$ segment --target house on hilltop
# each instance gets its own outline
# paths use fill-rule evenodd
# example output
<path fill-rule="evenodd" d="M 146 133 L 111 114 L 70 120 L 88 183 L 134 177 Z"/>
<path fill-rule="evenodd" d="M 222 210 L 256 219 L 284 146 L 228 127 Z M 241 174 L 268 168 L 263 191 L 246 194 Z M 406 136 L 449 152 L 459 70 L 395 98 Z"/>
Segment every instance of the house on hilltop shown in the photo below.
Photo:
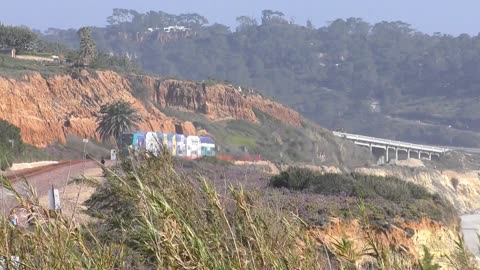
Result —
<path fill-rule="evenodd" d="M 190 30 L 192 30 L 184 26 L 180 26 L 176 25 L 174 26 L 164 27 L 164 32 L 170 33 L 171 32 L 185 32 Z"/>
<path fill-rule="evenodd" d="M 14 48 L 0 48 L 0 55 L 7 55 L 13 58 L 17 57 L 16 56 L 16 49 Z"/>

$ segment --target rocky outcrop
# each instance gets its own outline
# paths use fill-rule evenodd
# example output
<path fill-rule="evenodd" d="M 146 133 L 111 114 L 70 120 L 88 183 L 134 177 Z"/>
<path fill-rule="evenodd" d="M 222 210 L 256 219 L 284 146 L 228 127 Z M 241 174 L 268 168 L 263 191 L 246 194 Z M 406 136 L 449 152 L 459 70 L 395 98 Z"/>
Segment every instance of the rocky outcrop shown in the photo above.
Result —
<path fill-rule="evenodd" d="M 369 241 L 372 241 L 386 248 L 385 252 L 399 252 L 405 255 L 409 262 L 415 263 L 424 256 L 424 247 L 427 247 L 429 251 L 434 257 L 434 262 L 448 269 L 444 255 L 450 256 L 455 250 L 455 241 L 458 240 L 458 232 L 455 226 L 446 226 L 430 220 L 427 218 L 417 221 L 402 222 L 396 225 L 390 224 L 384 228 L 377 228 L 366 226 L 359 220 L 347 221 L 335 218 L 332 218 L 331 222 L 324 228 L 314 228 L 310 230 L 310 234 L 316 238 L 320 243 L 324 243 L 333 250 L 338 249 L 335 245 L 344 239 L 353 242 L 352 250 L 358 251 L 358 254 L 362 254 L 362 250 L 369 246 Z M 364 263 L 372 260 L 372 257 L 365 254 L 358 257 L 358 262 Z"/>
<path fill-rule="evenodd" d="M 300 127 L 303 120 L 302 116 L 297 112 L 288 108 L 281 104 L 265 98 L 257 94 L 245 93 L 231 85 L 221 84 L 213 84 L 169 79 L 165 79 L 141 76 L 131 76 L 132 80 L 140 80 L 147 89 L 152 100 L 161 106 L 203 114 L 212 121 L 230 119 L 245 120 L 255 122 L 257 121 L 254 111 L 255 108 L 286 124 Z"/>
<path fill-rule="evenodd" d="M 207 86 L 204 84 L 192 82 L 187 82 L 175 80 L 162 80 L 155 92 L 155 100 L 163 107 L 169 107 L 203 114 L 211 120 L 236 119 L 240 119 L 255 122 L 256 118 L 251 105 L 247 101 L 240 93 L 229 87 L 224 85 L 215 85 Z"/>
<path fill-rule="evenodd" d="M 294 126 L 300 127 L 303 120 L 303 117 L 296 111 L 287 108 L 283 105 L 279 103 L 264 98 L 259 95 L 248 95 L 247 99 L 252 106 L 269 115 L 287 124 Z"/>
<path fill-rule="evenodd" d="M 183 134 L 188 136 L 191 135 L 199 135 L 194 126 L 192 123 L 187 121 L 188 122 L 183 122 L 176 125 L 175 128 L 175 133 L 179 134 Z"/>
<path fill-rule="evenodd" d="M 80 74 L 56 76 L 45 79 L 38 73 L 32 73 L 24 76 L 23 80 L 0 78 L 0 118 L 5 120 L 20 128 L 23 140 L 27 143 L 42 147 L 57 141 L 64 142 L 68 135 L 75 135 L 83 137 L 98 138 L 96 131 L 96 118 L 101 106 L 119 100 L 123 100 L 133 103 L 134 107 L 138 109 L 144 121 L 138 124 L 141 130 L 161 130 L 167 132 L 175 132 L 178 127 L 182 127 L 190 133 L 194 133 L 191 123 L 182 123 L 168 117 L 153 107 L 147 110 L 143 103 L 132 96 L 130 82 L 117 73 L 106 71 L 98 71 L 91 74 L 85 71 Z"/>

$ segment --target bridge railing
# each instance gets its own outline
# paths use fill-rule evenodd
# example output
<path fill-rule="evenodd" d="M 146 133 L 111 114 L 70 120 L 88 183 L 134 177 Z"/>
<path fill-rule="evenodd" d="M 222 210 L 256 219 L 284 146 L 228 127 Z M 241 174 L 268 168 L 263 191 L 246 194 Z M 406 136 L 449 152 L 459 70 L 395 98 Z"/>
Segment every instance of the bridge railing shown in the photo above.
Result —
<path fill-rule="evenodd" d="M 355 140 L 363 142 L 375 143 L 404 148 L 416 150 L 432 152 L 439 153 L 444 153 L 450 150 L 449 149 L 424 145 L 408 143 L 409 142 L 404 142 L 391 140 L 372 137 L 360 135 L 346 133 L 340 132 L 333 132 L 335 136 L 345 138 L 351 140 Z"/>

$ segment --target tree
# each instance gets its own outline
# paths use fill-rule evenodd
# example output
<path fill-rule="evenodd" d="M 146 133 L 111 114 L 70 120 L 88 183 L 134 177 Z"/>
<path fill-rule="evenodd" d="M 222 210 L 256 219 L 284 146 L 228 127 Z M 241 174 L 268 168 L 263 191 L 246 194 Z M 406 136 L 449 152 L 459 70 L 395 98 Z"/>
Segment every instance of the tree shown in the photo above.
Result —
<path fill-rule="evenodd" d="M 0 169 L 3 170 L 7 169 L 12 163 L 15 156 L 22 153 L 24 150 L 24 144 L 20 134 L 20 129 L 6 121 L 0 119 Z"/>
<path fill-rule="evenodd" d="M 209 35 L 217 37 L 223 35 L 227 36 L 227 35 L 231 34 L 230 28 L 226 26 L 221 24 L 216 23 L 208 27 L 207 28 Z"/>
<path fill-rule="evenodd" d="M 254 27 L 258 25 L 258 23 L 256 19 L 252 17 L 244 16 L 240 16 L 236 18 L 236 22 L 238 23 L 237 30 L 238 31 L 242 31 L 251 27 Z"/>
<path fill-rule="evenodd" d="M 0 24 L 0 47 L 7 47 L 16 48 L 17 52 L 21 52 L 33 49 L 34 45 L 34 41 L 37 39 L 37 35 L 29 29 L 25 27 L 21 27 L 5 26 Z"/>
<path fill-rule="evenodd" d="M 309 29 L 311 29 L 311 30 L 315 28 L 311 20 L 309 18 L 306 23 L 306 27 Z"/>
<path fill-rule="evenodd" d="M 448 119 L 437 120 L 439 113 L 443 117 L 448 114 L 439 106 L 431 106 L 427 103 L 399 108 L 412 102 L 417 98 L 431 98 L 440 102 L 439 97 L 462 98 L 467 106 L 459 106 L 454 110 L 463 126 L 480 131 L 480 120 L 477 106 L 466 99 L 478 97 L 480 83 L 480 36 L 461 35 L 457 37 L 438 33 L 431 35 L 420 33 L 407 24 L 400 22 L 382 22 L 372 25 L 359 18 L 336 19 L 326 26 L 316 27 L 308 22 L 306 27 L 287 23 L 288 16 L 273 10 L 264 10 L 259 19 L 243 16 L 237 18 L 237 32 L 232 32 L 220 25 L 197 26 L 193 28 L 190 35 L 162 38 L 162 34 L 150 35 L 147 28 L 161 28 L 171 25 L 182 25 L 194 22 L 202 23 L 203 19 L 195 15 L 182 15 L 178 16 L 157 11 L 137 14 L 132 17 L 130 11 L 116 10 L 111 21 L 115 25 L 93 29 L 92 38 L 96 40 L 97 48 L 117 55 L 136 54 L 135 60 L 148 72 L 198 80 L 210 77 L 228 80 L 240 85 L 247 84 L 295 108 L 302 108 L 303 113 L 319 123 L 332 127 L 332 117 L 340 117 L 347 112 L 349 102 L 358 100 L 367 101 L 371 98 L 382 102 L 382 109 L 406 116 L 426 118 L 434 122 L 452 121 Z M 51 29 L 47 38 L 52 41 L 61 41 L 73 47 L 80 43 L 75 31 Z M 341 106 L 337 106 L 326 114 L 322 108 L 330 108 L 332 100 L 345 100 Z M 108 66 L 101 61 L 118 65 L 100 54 L 95 64 Z M 356 113 L 356 120 L 371 117 Z M 347 122 L 353 125 L 359 123 L 352 119 Z M 374 120 L 383 125 L 379 117 Z M 397 101 L 402 101 L 402 105 L 396 105 Z"/>
<path fill-rule="evenodd" d="M 96 46 L 91 36 L 92 32 L 90 28 L 88 27 L 83 27 L 78 30 L 78 34 L 80 38 L 80 43 L 79 64 L 82 65 L 87 66 L 95 59 L 96 55 Z"/>
<path fill-rule="evenodd" d="M 111 16 L 107 17 L 107 22 L 111 25 L 116 25 L 127 22 L 131 22 L 132 21 L 134 17 L 138 15 L 138 12 L 131 10 L 115 8 L 114 10 L 113 8 L 113 13 Z"/>
<path fill-rule="evenodd" d="M 121 100 L 101 107 L 100 114 L 97 118 L 98 126 L 96 130 L 99 134 L 102 140 L 107 140 L 113 137 L 117 143 L 118 142 L 122 134 L 131 130 L 137 127 L 139 123 L 142 119 L 138 111 L 132 105 L 134 104 Z"/>
<path fill-rule="evenodd" d="M 287 23 L 287 22 L 284 17 L 286 15 L 280 11 L 264 10 L 262 12 L 262 25 L 266 25 L 270 23 L 279 23 L 277 24 Z"/>
<path fill-rule="evenodd" d="M 177 18 L 182 25 L 189 27 L 196 27 L 203 26 L 209 23 L 208 21 L 205 17 L 200 15 L 196 13 L 189 13 L 187 14 L 181 14 L 177 16 Z"/>

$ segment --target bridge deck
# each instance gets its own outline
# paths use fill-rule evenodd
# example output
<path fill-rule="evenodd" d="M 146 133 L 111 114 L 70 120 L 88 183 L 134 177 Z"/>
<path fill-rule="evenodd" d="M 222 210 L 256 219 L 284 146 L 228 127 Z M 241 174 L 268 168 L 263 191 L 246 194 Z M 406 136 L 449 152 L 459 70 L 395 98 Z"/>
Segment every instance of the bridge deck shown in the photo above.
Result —
<path fill-rule="evenodd" d="M 340 132 L 333 132 L 335 136 L 336 136 L 359 142 L 364 142 L 400 148 L 403 148 L 409 150 L 423 151 L 427 152 L 436 153 L 444 153 L 450 150 L 448 148 L 444 148 L 432 146 L 418 144 L 414 144 L 406 142 L 390 140 L 385 139 L 366 136 L 346 133 Z"/>

